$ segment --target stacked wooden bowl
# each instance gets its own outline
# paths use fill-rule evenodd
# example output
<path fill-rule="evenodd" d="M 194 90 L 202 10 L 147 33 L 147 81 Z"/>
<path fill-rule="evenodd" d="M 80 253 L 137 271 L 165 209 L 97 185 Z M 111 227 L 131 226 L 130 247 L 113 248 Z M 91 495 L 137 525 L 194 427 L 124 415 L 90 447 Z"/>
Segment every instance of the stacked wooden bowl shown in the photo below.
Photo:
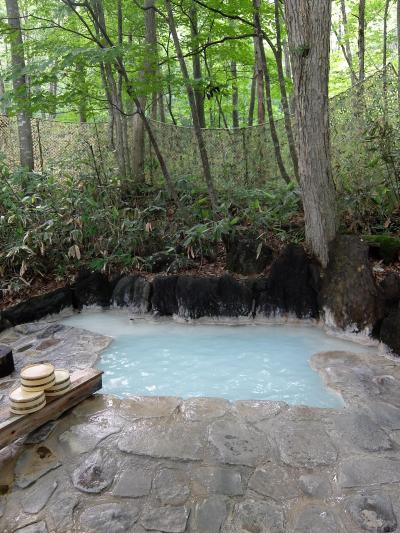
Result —
<path fill-rule="evenodd" d="M 46 389 L 45 392 L 46 396 L 50 396 L 51 397 L 56 396 L 60 396 L 66 393 L 71 386 L 70 375 L 68 370 L 64 369 L 55 369 L 55 383 L 51 387 Z"/>
<path fill-rule="evenodd" d="M 13 390 L 9 396 L 11 406 L 10 409 L 13 414 L 22 415 L 33 413 L 43 408 L 46 404 L 46 396 L 60 396 L 66 393 L 69 389 L 71 385 L 69 371 L 65 369 L 55 369 L 54 366 L 48 363 L 39 363 L 26 366 L 20 371 L 21 386 Z"/>

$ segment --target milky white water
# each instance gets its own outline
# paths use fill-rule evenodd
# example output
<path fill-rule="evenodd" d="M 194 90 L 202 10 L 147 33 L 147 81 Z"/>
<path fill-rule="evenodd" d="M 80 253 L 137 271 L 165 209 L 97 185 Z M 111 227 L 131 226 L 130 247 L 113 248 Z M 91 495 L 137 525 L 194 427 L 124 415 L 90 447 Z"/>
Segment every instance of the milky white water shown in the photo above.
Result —
<path fill-rule="evenodd" d="M 130 320 L 127 315 L 116 311 L 81 313 L 63 320 L 64 324 L 82 328 L 113 337 L 113 341 L 100 357 L 96 366 L 104 371 L 102 392 L 123 397 L 137 395 L 177 396 L 185 398 L 196 396 L 222 397 L 231 400 L 246 399 L 269 400 L 281 400 L 289 403 L 323 407 L 338 407 L 343 405 L 341 398 L 325 387 L 320 376 L 309 365 L 310 358 L 315 352 L 337 350 L 359 352 L 367 352 L 372 349 L 360 344 L 330 336 L 317 327 L 297 325 L 246 325 L 234 326 L 215 324 L 210 325 L 178 323 L 171 320 Z"/>

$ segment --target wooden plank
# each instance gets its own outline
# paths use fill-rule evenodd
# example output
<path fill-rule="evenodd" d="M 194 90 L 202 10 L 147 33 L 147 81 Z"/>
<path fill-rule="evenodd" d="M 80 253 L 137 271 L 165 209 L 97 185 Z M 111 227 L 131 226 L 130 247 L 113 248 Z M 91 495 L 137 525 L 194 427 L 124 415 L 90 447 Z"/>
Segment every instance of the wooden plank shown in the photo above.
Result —
<path fill-rule="evenodd" d="M 47 397 L 45 407 L 39 411 L 26 415 L 13 415 L 10 411 L 8 407 L 0 410 L 0 449 L 15 441 L 18 438 L 36 429 L 49 421 L 57 419 L 61 414 L 70 409 L 91 395 L 102 387 L 102 376 L 103 372 L 93 368 L 89 368 L 82 371 L 74 372 L 71 376 L 71 389 L 61 397 Z"/>

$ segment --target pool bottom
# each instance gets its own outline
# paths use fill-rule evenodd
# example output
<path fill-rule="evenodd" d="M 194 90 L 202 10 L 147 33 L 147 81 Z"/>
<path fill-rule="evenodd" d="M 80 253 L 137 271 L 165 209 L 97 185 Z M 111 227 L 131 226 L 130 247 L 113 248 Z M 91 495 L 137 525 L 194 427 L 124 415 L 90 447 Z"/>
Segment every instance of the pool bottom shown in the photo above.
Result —
<path fill-rule="evenodd" d="M 108 335 L 113 337 L 113 342 L 101 355 L 97 366 L 104 371 L 103 392 L 121 397 L 138 396 L 220 397 L 229 400 L 274 400 L 319 407 L 342 407 L 343 402 L 340 396 L 325 387 L 319 374 L 310 367 L 309 360 L 314 353 L 325 351 L 371 352 L 371 348 L 349 341 L 330 336 L 317 327 L 298 325 L 242 325 L 237 327 L 225 325 L 184 324 L 169 320 L 156 321 L 134 320 L 119 312 L 108 311 L 82 314 L 65 319 L 63 323 Z"/>

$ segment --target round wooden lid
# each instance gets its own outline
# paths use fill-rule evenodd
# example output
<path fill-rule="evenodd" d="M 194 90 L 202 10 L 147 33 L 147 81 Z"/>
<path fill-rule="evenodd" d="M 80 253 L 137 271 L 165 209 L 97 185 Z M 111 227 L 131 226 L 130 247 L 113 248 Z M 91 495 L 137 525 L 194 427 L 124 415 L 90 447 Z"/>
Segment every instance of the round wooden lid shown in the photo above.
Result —
<path fill-rule="evenodd" d="M 18 387 L 12 391 L 9 395 L 10 400 L 15 403 L 29 403 L 33 401 L 38 400 L 44 397 L 44 392 L 42 391 L 31 392 L 25 391 L 22 387 Z"/>
<path fill-rule="evenodd" d="M 20 373 L 21 377 L 25 380 L 33 380 L 31 381 L 40 380 L 49 377 L 54 373 L 54 366 L 49 363 L 37 363 L 39 364 L 28 365 L 23 368 Z"/>
<path fill-rule="evenodd" d="M 56 386 L 61 384 L 69 380 L 70 378 L 70 374 L 68 370 L 66 369 L 57 369 L 56 368 L 55 373 Z"/>

